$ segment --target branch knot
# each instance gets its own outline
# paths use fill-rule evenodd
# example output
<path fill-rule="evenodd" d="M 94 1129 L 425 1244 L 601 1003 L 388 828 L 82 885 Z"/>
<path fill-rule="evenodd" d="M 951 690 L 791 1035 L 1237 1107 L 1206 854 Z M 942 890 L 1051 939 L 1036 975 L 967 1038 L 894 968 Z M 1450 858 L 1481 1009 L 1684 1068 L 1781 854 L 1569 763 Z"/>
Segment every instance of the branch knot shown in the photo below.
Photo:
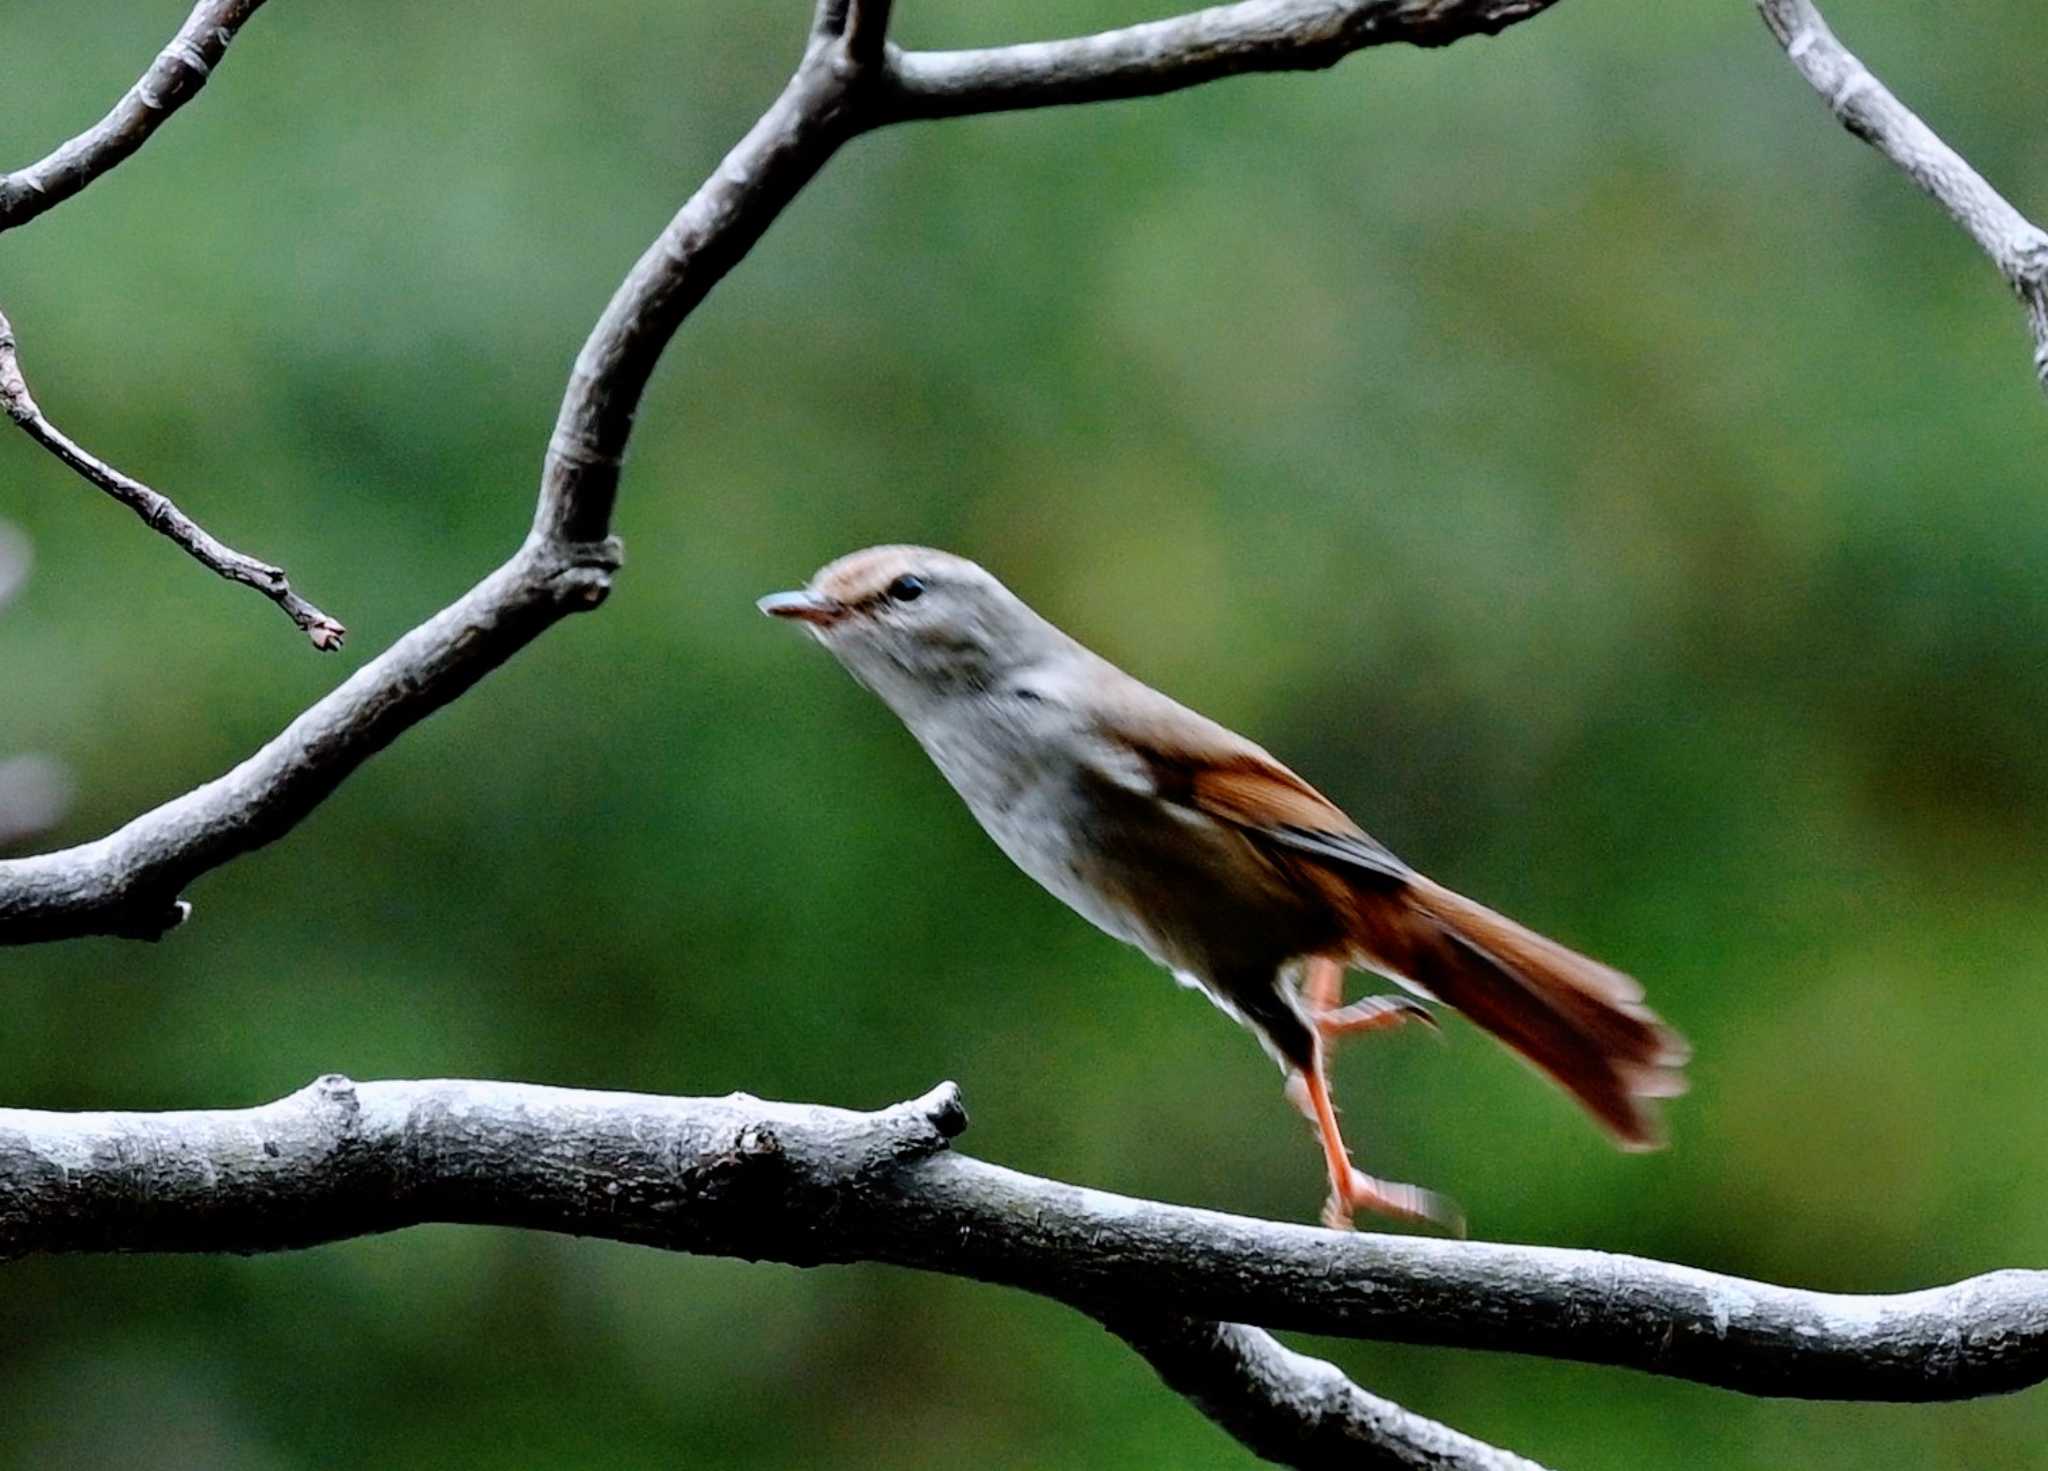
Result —
<path fill-rule="evenodd" d="M 618 537 L 607 537 L 597 541 L 563 543 L 554 550 L 555 567 L 545 574 L 551 591 L 558 603 L 571 611 L 588 611 L 601 605 L 609 595 L 614 575 L 623 565 L 623 544 Z"/>
<path fill-rule="evenodd" d="M 348 1076 L 338 1073 L 328 1073 L 316 1078 L 306 1089 L 318 1107 L 338 1111 L 344 1122 L 343 1132 L 350 1132 L 360 1117 L 362 1105 L 355 1083 Z"/>

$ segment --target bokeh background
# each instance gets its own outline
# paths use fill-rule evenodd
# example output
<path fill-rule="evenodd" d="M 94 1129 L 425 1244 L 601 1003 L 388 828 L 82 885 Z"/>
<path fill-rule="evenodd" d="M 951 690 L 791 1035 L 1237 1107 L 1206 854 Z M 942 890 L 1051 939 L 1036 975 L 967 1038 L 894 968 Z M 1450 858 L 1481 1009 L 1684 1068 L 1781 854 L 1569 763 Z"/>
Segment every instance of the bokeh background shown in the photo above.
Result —
<path fill-rule="evenodd" d="M 1486 1237 L 1613 1248 L 1828 1289 L 1911 1289 L 2048 1254 L 2048 906 L 2047 420 L 2014 304 L 1956 228 L 1828 117 L 1740 0 L 1574 0 L 1494 41 L 1362 54 L 1328 74 L 1241 80 L 1163 100 L 905 129 L 859 140 L 680 334 L 642 412 L 618 517 L 630 564 L 604 611 L 566 624 L 366 768 L 288 839 L 195 885 L 196 919 L 162 946 L 94 941 L 6 954 L 0 1102 L 54 1108 L 220 1107 L 269 1100 L 328 1070 L 883 1104 L 955 1077 L 975 1116 L 963 1147 L 1002 1163 L 1136 1194 L 1307 1221 L 1322 1195 L 1317 1153 L 1249 1039 L 1012 872 L 881 708 L 751 601 L 854 545 L 907 538 L 973 553 L 1105 654 L 1280 752 L 1419 866 L 1639 974 L 1699 1052 L 1668 1153 L 1629 1159 L 1469 1026 L 1351 1048 L 1338 1087 L 1370 1165 L 1456 1194 Z M 803 4 L 278 2 L 252 22 L 204 95 L 127 166 L 0 245 L 0 294 L 49 413 L 351 624 L 346 653 L 320 658 L 254 595 L 217 583 L 18 436 L 0 436 L 0 514 L 32 538 L 38 566 L 0 625 L 0 748 L 66 762 L 79 798 L 51 842 L 86 839 L 222 770 L 516 545 L 568 363 L 618 276 L 779 87 L 802 39 Z M 799 1272 L 506 1232 L 436 1228 L 272 1259 L 34 1260 L 7 1266 L 0 1315 L 0 1465 L 30 1467 L 1233 1466 L 1250 1459 L 1086 1320 L 1029 1296 L 873 1267 Z M 1313 1341 L 1371 1388 L 1562 1468 L 2019 1467 L 2048 1463 L 2048 1392 L 1932 1409 L 1764 1402 L 1632 1374 L 1484 1355 Z M 1853 45 L 2017 201 L 2048 203 L 2047 10 L 2028 0 L 1842 4 L 1833 17 Z M 185 4 L 7 0 L 0 159 L 21 164 L 99 115 L 179 23 Z M 1109 0 L 902 5 L 900 40 L 946 46 L 1082 31 L 1139 17 Z"/>

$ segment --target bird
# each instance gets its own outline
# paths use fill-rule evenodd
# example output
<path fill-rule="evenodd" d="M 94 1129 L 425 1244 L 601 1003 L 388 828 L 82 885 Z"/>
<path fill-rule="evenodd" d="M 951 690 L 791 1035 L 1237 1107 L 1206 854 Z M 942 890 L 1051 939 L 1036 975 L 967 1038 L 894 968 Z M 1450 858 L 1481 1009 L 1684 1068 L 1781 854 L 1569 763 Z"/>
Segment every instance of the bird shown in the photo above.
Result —
<path fill-rule="evenodd" d="M 1657 1101 L 1684 1092 L 1688 1043 L 1644 1004 L 1639 983 L 1424 876 L 1370 836 L 1338 806 L 1260 746 L 1125 673 L 1052 624 L 973 560 L 924 546 L 881 545 L 850 553 L 820 568 L 801 589 L 759 598 L 760 612 L 802 626 L 901 720 L 994 843 L 1024 872 L 1099 929 L 1134 946 L 1250 1030 L 1285 1072 L 1287 1093 L 1318 1133 L 1330 1186 L 1323 1223 L 1349 1229 L 1359 1212 L 1463 1234 L 1463 1216 L 1445 1195 L 1360 1171 L 1345 1147 L 1328 1081 L 1329 1052 L 1340 1039 L 1417 1023 L 1437 1028 L 1429 1001 L 1457 1010 L 1564 1088 L 1623 1149 L 1653 1149 L 1664 1141 Z M 1342 1004 L 1343 976 L 1355 968 L 1394 982 L 1402 991 Z"/>

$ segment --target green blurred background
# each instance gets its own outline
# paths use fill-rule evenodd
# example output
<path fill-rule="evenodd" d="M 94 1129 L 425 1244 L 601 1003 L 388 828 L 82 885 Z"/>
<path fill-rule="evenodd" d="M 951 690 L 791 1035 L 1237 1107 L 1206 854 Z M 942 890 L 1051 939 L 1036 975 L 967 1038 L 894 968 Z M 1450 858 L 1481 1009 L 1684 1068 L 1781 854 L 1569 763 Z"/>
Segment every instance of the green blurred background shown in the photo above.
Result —
<path fill-rule="evenodd" d="M 1964 236 L 1824 113 L 1741 0 L 1574 0 L 1494 41 L 1365 53 L 1326 75 L 1237 80 L 1165 100 L 894 130 L 853 144 L 681 333 L 643 408 L 618 514 L 630 564 L 603 612 L 569 622 L 366 768 L 288 839 L 195 885 L 195 921 L 161 946 L 98 941 L 6 953 L 0 1103 L 61 1109 L 249 1105 L 337 1069 L 362 1078 L 455 1075 L 876 1105 L 959 1079 L 981 1157 L 1130 1193 L 1308 1221 L 1322 1196 L 1317 1153 L 1249 1039 L 1013 872 L 878 704 L 751 602 L 857 544 L 920 539 L 974 555 L 1112 659 L 1270 745 L 1420 867 L 1637 973 L 1699 1053 L 1668 1153 L 1629 1159 L 1470 1027 L 1351 1048 L 1338 1087 L 1368 1164 L 1454 1193 L 1486 1237 L 1613 1248 L 1828 1289 L 1910 1289 L 2048 1255 L 2044 1088 L 2048 709 L 2048 423 L 2013 302 Z M 72 768 L 80 798 L 52 842 L 89 838 L 226 767 L 515 546 L 570 358 L 626 265 L 779 87 L 802 41 L 803 5 L 278 0 L 250 25 L 204 95 L 127 166 L 0 245 L 0 295 L 51 416 L 351 624 L 348 650 L 323 659 L 254 595 L 216 583 L 17 435 L 0 437 L 0 515 L 32 536 L 40 564 L 0 626 L 0 753 L 46 751 Z M 1240 1466 L 1250 1459 L 1086 1320 L 1033 1297 L 872 1267 L 799 1272 L 506 1232 L 433 1228 L 274 1259 L 22 1261 L 0 1292 L 0 1462 L 8 1466 Z M 1769 1403 L 1627 1373 L 1368 1344 L 1313 1342 L 1373 1389 L 1563 1468 L 2048 1464 L 2048 1392 L 1933 1409 Z M 2021 204 L 2048 202 L 2047 10 L 2031 0 L 1842 4 L 1849 42 Z M 179 23 L 184 1 L 7 0 L 0 160 L 19 165 L 99 115 Z M 1056 35 L 1138 18 L 1109 0 L 904 3 L 898 39 L 927 47 Z"/>

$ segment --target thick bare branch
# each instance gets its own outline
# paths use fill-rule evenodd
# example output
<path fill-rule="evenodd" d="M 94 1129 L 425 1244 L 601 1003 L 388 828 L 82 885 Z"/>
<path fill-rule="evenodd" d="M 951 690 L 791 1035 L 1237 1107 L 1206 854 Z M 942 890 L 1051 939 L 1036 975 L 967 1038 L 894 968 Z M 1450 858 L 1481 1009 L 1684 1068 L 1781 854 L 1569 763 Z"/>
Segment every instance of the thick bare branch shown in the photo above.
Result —
<path fill-rule="evenodd" d="M 887 54 L 882 66 L 862 66 L 848 54 L 847 28 L 869 35 L 888 17 L 873 1 L 822 0 L 807 54 L 781 96 L 683 207 L 626 276 L 578 355 L 546 454 L 532 533 L 516 555 L 455 603 L 406 636 L 229 773 L 137 818 L 104 839 L 59 852 L 0 862 L 0 945 L 98 934 L 157 938 L 190 912 L 178 894 L 190 880 L 283 835 L 378 749 L 468 688 L 566 613 L 601 603 L 621 554 L 608 533 L 623 457 L 645 386 L 673 333 L 841 144 L 859 132 L 894 121 L 1161 91 L 1243 71 L 1329 64 L 1346 50 L 1397 39 L 1432 45 L 1535 15 L 1553 0 L 1360 0 L 1343 4 L 1258 0 L 1080 41 L 931 56 Z"/>
<path fill-rule="evenodd" d="M 899 1169 L 943 1149 L 967 1122 L 952 1084 L 874 1114 L 764 1104 L 742 1095 L 709 1102 L 465 1082 L 357 1085 L 332 1075 L 267 1108 L 204 1114 L 59 1115 L 0 1110 L 0 1261 L 38 1250 L 213 1250 L 216 1233 L 251 1250 L 283 1249 L 408 1225 L 444 1209 L 460 1221 L 491 1222 L 522 1189 L 506 1167 L 535 1145 L 559 1162 L 555 1193 L 641 1218 L 617 1239 L 751 1257 L 747 1220 L 800 1204 L 788 1192 L 832 1209 L 890 1185 Z M 1342 1446 L 1348 1467 L 1428 1468 L 1432 1471 L 1542 1471 L 1364 1393 L 1331 1366 L 1293 1353 L 1256 1330 L 1178 1319 L 1150 1329 L 1120 1315 L 1111 1326 L 1200 1408 L 1255 1451 L 1282 1464 L 1315 1469 Z M 644 1229 L 653 1216 L 672 1213 L 681 1234 L 660 1241 Z M 581 1207 L 562 1197 L 545 1214 L 561 1230 Z M 156 1207 L 166 1205 L 161 1234 L 132 1219 Z M 68 1210 L 73 1222 L 51 1236 L 38 1223 Z M 573 1132 L 551 1151 L 542 1136 L 567 1123 Z M 407 1161 L 405 1135 L 416 1129 L 420 1159 Z M 206 1170 L 222 1172 L 194 1194 Z M 658 1154 L 654 1176 L 639 1173 Z"/>
<path fill-rule="evenodd" d="M 1263 1459 L 1309 1471 L 1544 1471 L 1537 1463 L 1479 1441 L 1363 1390 L 1330 1363 L 1291 1351 L 1257 1327 L 1173 1317 L 1110 1317 L 1104 1324 L 1150 1362 L 1163 1381 Z"/>
<path fill-rule="evenodd" d="M 265 0 L 200 0 L 178 32 L 108 114 L 87 131 L 67 141 L 42 160 L 0 178 L 0 233 L 21 225 L 73 195 L 137 151 L 164 121 L 201 89 L 239 31 Z"/>
<path fill-rule="evenodd" d="M 901 53 L 891 56 L 889 114 L 892 119 L 926 119 L 1157 95 L 1248 72 L 1324 69 L 1365 47 L 1396 42 L 1438 47 L 1473 34 L 1493 34 L 1548 9 L 1557 0 L 1247 0 L 1084 37 L 955 52 Z"/>
<path fill-rule="evenodd" d="M 345 626 L 294 592 L 283 570 L 230 548 L 193 521 L 169 498 L 98 459 L 59 430 L 44 414 L 29 390 L 19 365 L 17 343 L 11 321 L 0 311 L 0 408 L 29 436 L 77 474 L 135 512 L 145 524 L 183 549 L 194 559 L 223 578 L 252 587 L 278 605 L 309 638 L 315 650 L 330 651 L 340 649 L 346 636 Z"/>
<path fill-rule="evenodd" d="M 0 1252 L 279 1250 L 434 1221 L 518 1226 L 799 1265 L 876 1260 L 1037 1291 L 1103 1316 L 1157 1313 L 1163 1303 L 1185 1317 L 1382 1340 L 1509 1351 L 1633 1368 L 1765 1395 L 1910 1401 L 1954 1399 L 2018 1389 L 2048 1377 L 2048 1271 L 2004 1270 L 1938 1289 L 1888 1296 L 1839 1295 L 1771 1285 L 1660 1262 L 1588 1251 L 1333 1232 L 1133 1199 L 1016 1173 L 941 1148 L 966 1122 L 952 1087 L 873 1115 L 748 1098 L 682 1099 L 469 1081 L 351 1083 L 332 1077 L 272 1105 L 237 1111 L 141 1114 L 0 1111 Z"/>
<path fill-rule="evenodd" d="M 1789 59 L 1847 129 L 1882 153 L 1943 207 L 1975 240 L 2023 301 L 2035 345 L 2034 365 L 2044 388 L 2048 390 L 2048 234 L 2023 215 L 1881 83 L 1860 60 L 1841 44 L 1811 0 L 1757 0 L 1759 11 Z"/>

